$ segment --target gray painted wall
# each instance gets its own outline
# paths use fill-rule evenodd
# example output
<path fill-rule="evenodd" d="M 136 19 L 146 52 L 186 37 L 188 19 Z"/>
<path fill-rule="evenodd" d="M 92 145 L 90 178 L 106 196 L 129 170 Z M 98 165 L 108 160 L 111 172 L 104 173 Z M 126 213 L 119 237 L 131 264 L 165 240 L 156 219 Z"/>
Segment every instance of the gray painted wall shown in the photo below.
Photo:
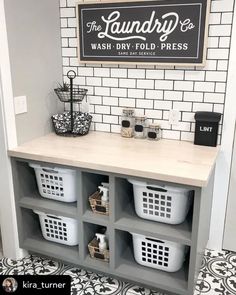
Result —
<path fill-rule="evenodd" d="M 59 0 L 5 0 L 5 8 L 7 27 L 9 45 L 13 90 L 14 96 L 27 95 L 28 113 L 16 115 L 17 133 L 18 143 L 20 144 L 39 136 L 46 134 L 52 130 L 50 116 L 63 107 L 58 101 L 52 90 L 62 78 L 62 66 L 60 33 Z"/>

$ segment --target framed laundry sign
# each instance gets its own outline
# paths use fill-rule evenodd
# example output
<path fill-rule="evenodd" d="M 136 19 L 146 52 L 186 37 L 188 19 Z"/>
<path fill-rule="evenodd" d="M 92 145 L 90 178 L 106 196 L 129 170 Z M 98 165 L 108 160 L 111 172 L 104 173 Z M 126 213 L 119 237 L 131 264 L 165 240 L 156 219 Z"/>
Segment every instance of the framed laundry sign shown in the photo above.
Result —
<path fill-rule="evenodd" d="M 106 1 L 96 2 L 80 2 L 77 7 L 77 11 L 79 48 L 78 49 L 80 62 L 134 63 L 168 64 L 175 65 L 183 64 L 203 66 L 205 61 L 209 6 L 209 0 L 154 0 L 152 1 L 116 1 L 110 2 Z"/>

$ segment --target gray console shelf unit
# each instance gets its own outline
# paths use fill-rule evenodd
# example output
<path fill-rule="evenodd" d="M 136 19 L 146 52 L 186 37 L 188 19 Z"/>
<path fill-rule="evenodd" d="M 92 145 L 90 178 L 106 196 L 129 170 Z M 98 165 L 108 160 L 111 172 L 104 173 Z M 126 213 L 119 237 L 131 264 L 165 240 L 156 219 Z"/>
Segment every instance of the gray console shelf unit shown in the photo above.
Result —
<path fill-rule="evenodd" d="M 64 262 L 115 277 L 151 288 L 161 290 L 168 294 L 192 295 L 204 251 L 208 240 L 211 212 L 215 157 L 217 153 L 214 154 L 214 160 L 211 167 L 206 185 L 189 185 L 180 181 L 174 185 L 186 188 L 193 191 L 193 204 L 185 221 L 178 225 L 171 225 L 142 219 L 137 216 L 134 209 L 132 190 L 132 186 L 126 179 L 131 178 L 146 181 L 150 183 L 159 184 L 160 180 L 136 176 L 135 173 L 125 174 L 98 169 L 90 169 L 71 161 L 71 165 L 60 165 L 57 160 L 50 160 L 43 154 L 31 156 L 18 150 L 8 152 L 12 159 L 13 175 L 20 247 L 34 253 L 60 260 Z M 142 266 L 136 263 L 133 255 L 132 242 L 132 237 L 129 232 L 132 232 L 179 243 L 187 246 L 188 252 L 182 269 L 174 274 Z M 36 163 L 51 167 L 74 168 L 77 173 L 77 202 L 67 203 L 42 198 L 38 192 L 34 171 L 27 163 Z M 45 240 L 42 235 L 38 217 L 32 210 L 37 210 L 55 215 L 76 218 L 79 223 L 79 245 L 70 247 Z M 109 235 L 110 261 L 109 263 L 93 259 L 89 256 L 88 244 L 93 238 L 96 231 L 99 226 L 107 227 Z M 101 181 L 109 181 L 110 187 L 109 199 L 110 205 L 110 216 L 95 214 L 91 211 L 88 200 L 88 196 L 95 192 Z M 162 183 L 173 185 L 171 182 L 161 180 Z"/>

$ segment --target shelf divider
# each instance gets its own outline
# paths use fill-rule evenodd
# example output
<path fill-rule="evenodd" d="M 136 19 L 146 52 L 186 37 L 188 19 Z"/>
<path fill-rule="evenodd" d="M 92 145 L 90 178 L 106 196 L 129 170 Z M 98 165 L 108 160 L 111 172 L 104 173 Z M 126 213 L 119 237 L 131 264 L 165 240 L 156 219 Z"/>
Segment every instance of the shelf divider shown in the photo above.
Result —
<path fill-rule="evenodd" d="M 41 197 L 36 191 L 35 193 L 33 193 L 29 196 L 22 197 L 19 201 L 19 203 L 20 207 L 35 210 L 37 210 L 45 212 L 56 215 L 63 216 L 71 218 L 77 218 L 77 207 L 76 202 L 72 203 L 59 202 L 59 201 L 52 200 Z"/>

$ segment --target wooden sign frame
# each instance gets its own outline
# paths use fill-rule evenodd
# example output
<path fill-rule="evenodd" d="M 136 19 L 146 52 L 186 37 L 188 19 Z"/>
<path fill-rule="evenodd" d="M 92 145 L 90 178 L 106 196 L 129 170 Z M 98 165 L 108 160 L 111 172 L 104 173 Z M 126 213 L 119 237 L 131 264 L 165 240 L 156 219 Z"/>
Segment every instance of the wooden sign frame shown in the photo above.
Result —
<path fill-rule="evenodd" d="M 139 64 L 201 66 L 205 66 L 208 29 L 208 21 L 210 4 L 210 0 L 153 0 L 149 1 L 137 0 L 129 0 L 127 1 L 117 0 L 115 1 L 79 2 L 76 7 L 77 15 L 78 43 L 78 55 L 80 63 Z"/>

